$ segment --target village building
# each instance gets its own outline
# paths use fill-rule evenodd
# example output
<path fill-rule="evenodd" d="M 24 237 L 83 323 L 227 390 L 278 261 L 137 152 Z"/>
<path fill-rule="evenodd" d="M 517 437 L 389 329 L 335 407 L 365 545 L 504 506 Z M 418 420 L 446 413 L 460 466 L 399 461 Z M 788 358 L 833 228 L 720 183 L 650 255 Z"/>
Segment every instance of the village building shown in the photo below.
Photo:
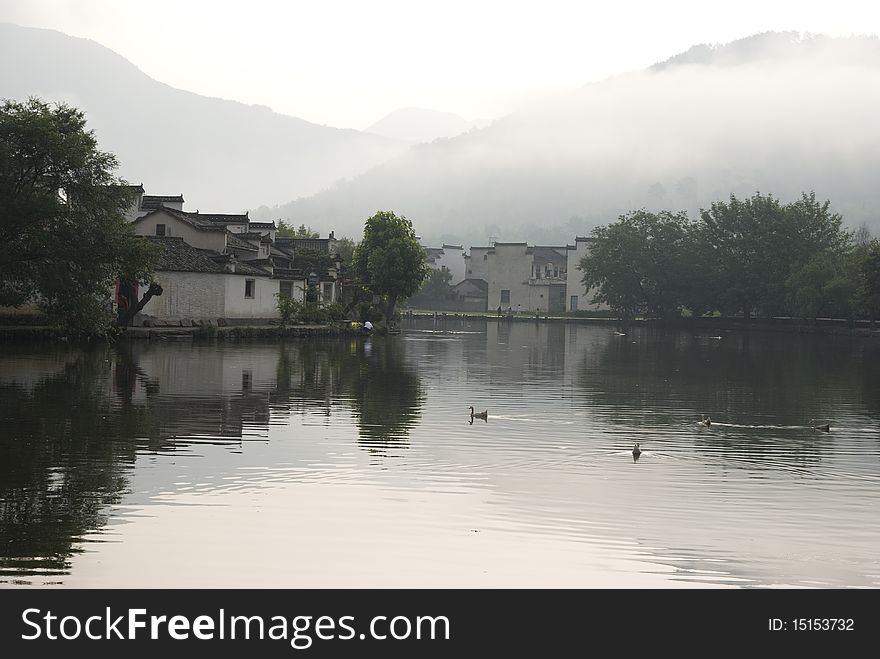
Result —
<path fill-rule="evenodd" d="M 463 246 L 445 244 L 440 248 L 434 248 L 426 247 L 426 259 L 429 266 L 435 270 L 445 270 L 449 272 L 451 276 L 449 283 L 452 286 L 459 284 L 467 277 L 466 273 L 465 254 Z"/>
<path fill-rule="evenodd" d="M 163 251 L 156 269 L 155 279 L 163 288 L 163 294 L 152 298 L 135 319 L 135 324 L 150 319 L 167 321 L 209 319 L 269 319 L 278 318 L 277 295 L 284 295 L 303 302 L 309 286 L 315 287 L 319 304 L 333 304 L 341 299 L 341 265 L 333 232 L 326 238 L 303 239 L 278 237 L 276 222 L 251 221 L 248 214 L 206 213 L 183 211 L 183 196 L 152 196 L 143 194 L 143 186 L 131 186 L 137 197 L 127 215 L 136 233 L 161 246 Z M 316 269 L 314 259 L 308 257 L 312 252 L 327 255 Z M 296 257 L 297 250 L 301 252 L 301 264 Z"/>
<path fill-rule="evenodd" d="M 588 254 L 594 239 L 590 237 L 576 237 L 574 245 L 567 245 L 567 270 L 566 283 L 567 305 L 566 310 L 570 312 L 585 311 L 607 311 L 609 307 L 604 303 L 593 303 L 592 301 L 596 293 L 596 288 L 587 290 L 582 281 L 583 273 L 580 269 L 579 265 L 582 259 Z"/>

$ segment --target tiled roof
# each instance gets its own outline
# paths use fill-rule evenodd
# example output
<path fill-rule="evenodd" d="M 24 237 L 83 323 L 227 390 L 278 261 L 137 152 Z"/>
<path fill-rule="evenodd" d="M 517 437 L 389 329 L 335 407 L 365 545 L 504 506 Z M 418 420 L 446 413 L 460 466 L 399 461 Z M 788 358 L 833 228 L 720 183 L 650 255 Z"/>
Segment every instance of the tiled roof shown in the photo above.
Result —
<path fill-rule="evenodd" d="M 275 221 L 265 222 L 249 221 L 249 228 L 272 229 L 276 229 Z"/>
<path fill-rule="evenodd" d="M 273 244 L 270 249 L 270 256 L 275 256 L 286 259 L 294 259 L 293 254 L 290 253 L 278 247 L 277 244 Z"/>
<path fill-rule="evenodd" d="M 215 262 L 211 257 L 213 252 L 192 247 L 179 237 L 168 237 L 146 236 L 145 238 L 153 243 L 164 247 L 156 266 L 156 270 L 190 272 L 222 273 L 226 270 L 222 265 Z"/>
<path fill-rule="evenodd" d="M 257 232 L 243 232 L 237 234 L 240 238 L 247 240 L 254 240 L 264 242 L 271 242 L 271 239 L 269 237 Z"/>
<path fill-rule="evenodd" d="M 256 252 L 260 250 L 258 247 L 238 237 L 242 234 L 238 234 L 231 232 L 227 232 L 227 248 L 238 249 Z"/>
<path fill-rule="evenodd" d="M 136 223 L 140 222 L 150 217 L 155 213 L 165 213 L 186 223 L 196 229 L 206 231 L 226 231 L 224 226 L 207 222 L 200 221 L 197 214 L 188 213 L 167 207 L 163 207 L 152 211 L 134 221 Z"/>
<path fill-rule="evenodd" d="M 270 277 L 272 272 L 254 264 L 254 261 L 236 261 L 235 266 L 235 274 L 240 274 L 260 276 Z"/>
<path fill-rule="evenodd" d="M 488 282 L 482 279 L 474 278 L 468 278 L 452 287 L 453 290 L 473 288 L 484 294 L 488 294 Z"/>
<path fill-rule="evenodd" d="M 147 195 L 145 194 L 142 199 L 142 206 L 146 207 L 148 204 L 152 204 L 154 208 L 163 203 L 183 203 L 184 201 L 183 195 Z"/>
<path fill-rule="evenodd" d="M 209 213 L 202 213 L 196 212 L 187 214 L 193 215 L 204 221 L 215 223 L 228 224 L 247 224 L 249 221 L 248 214 L 231 214 Z"/>

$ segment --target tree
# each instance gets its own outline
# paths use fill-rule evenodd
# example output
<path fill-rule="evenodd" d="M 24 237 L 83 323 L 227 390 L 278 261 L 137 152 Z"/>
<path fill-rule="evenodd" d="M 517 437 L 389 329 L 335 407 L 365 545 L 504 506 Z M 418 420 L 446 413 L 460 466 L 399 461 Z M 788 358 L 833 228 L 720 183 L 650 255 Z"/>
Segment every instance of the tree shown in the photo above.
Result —
<path fill-rule="evenodd" d="M 279 220 L 276 233 L 277 236 L 291 238 L 319 238 L 320 235 L 318 231 L 313 231 L 311 227 L 306 227 L 306 224 L 301 224 L 298 229 L 283 220 Z"/>
<path fill-rule="evenodd" d="M 113 173 L 118 164 L 114 155 L 98 150 L 94 131 L 87 130 L 83 112 L 64 104 L 50 105 L 34 97 L 25 103 L 7 100 L 0 107 L 0 245 L 0 305 L 15 306 L 37 301 L 54 322 L 73 332 L 85 334 L 99 333 L 109 328 L 110 312 L 107 300 L 118 277 L 126 281 L 149 281 L 156 250 L 147 241 L 135 236 L 124 215 L 133 201 L 133 193 Z"/>
<path fill-rule="evenodd" d="M 337 253 L 344 264 L 345 263 L 351 263 L 353 254 L 356 244 L 353 239 L 347 237 L 343 237 L 337 240 Z"/>
<path fill-rule="evenodd" d="M 425 260 L 425 250 L 418 242 L 410 220 L 389 211 L 381 211 L 366 220 L 363 239 L 355 248 L 352 258 L 352 267 L 359 284 L 372 293 L 386 297 L 385 319 L 388 323 L 392 320 L 397 301 L 410 296 L 417 292 L 428 275 L 429 267 Z"/>
<path fill-rule="evenodd" d="M 640 314 L 662 317 L 678 316 L 691 294 L 689 287 L 693 279 L 691 273 L 697 260 L 691 248 L 692 226 L 685 212 L 675 213 L 664 211 L 657 213 L 639 210 L 621 216 L 617 222 L 593 230 L 594 243 L 588 255 L 583 258 L 580 265 L 583 274 L 583 282 L 587 289 L 597 288 L 593 302 L 607 303 L 625 323 Z"/>
<path fill-rule="evenodd" d="M 841 258 L 850 241 L 850 235 L 843 230 L 841 215 L 830 212 L 830 201 L 818 202 L 813 192 L 803 194 L 798 201 L 784 205 L 771 195 L 756 194 L 744 201 L 731 194 L 729 202 L 716 202 L 707 210 L 702 210 L 698 241 L 712 266 L 711 280 L 715 287 L 714 297 L 720 310 L 727 313 L 742 313 L 747 320 L 754 313 L 773 315 L 790 307 L 792 298 L 791 283 L 813 280 L 823 271 L 834 277 L 832 271 L 819 265 L 822 260 Z M 798 272 L 809 262 L 813 262 L 810 275 Z"/>
<path fill-rule="evenodd" d="M 861 297 L 863 306 L 872 322 L 880 315 L 880 240 L 873 240 L 867 247 L 867 253 L 860 267 L 861 275 Z"/>

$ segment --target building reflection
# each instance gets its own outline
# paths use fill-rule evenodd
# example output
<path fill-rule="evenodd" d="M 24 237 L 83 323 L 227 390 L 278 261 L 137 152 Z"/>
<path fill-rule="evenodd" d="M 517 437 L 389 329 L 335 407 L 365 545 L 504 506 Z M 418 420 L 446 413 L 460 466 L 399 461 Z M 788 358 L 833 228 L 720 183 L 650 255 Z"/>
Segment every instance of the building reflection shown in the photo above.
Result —
<path fill-rule="evenodd" d="M 159 344 L 128 342 L 111 348 L 6 354 L 0 355 L 0 511 L 0 576 L 65 574 L 77 539 L 106 525 L 108 508 L 128 493 L 131 470 L 139 453 L 184 451 L 194 443 L 210 443 L 238 448 L 245 436 L 268 438 L 271 423 L 284 423 L 295 413 L 316 415 L 349 414 L 355 421 L 354 443 L 372 453 L 406 446 L 410 429 L 418 422 L 424 397 L 417 371 L 408 364 L 401 341 L 375 339 L 368 346 L 361 338 L 352 343 L 337 340 L 263 344 Z"/>

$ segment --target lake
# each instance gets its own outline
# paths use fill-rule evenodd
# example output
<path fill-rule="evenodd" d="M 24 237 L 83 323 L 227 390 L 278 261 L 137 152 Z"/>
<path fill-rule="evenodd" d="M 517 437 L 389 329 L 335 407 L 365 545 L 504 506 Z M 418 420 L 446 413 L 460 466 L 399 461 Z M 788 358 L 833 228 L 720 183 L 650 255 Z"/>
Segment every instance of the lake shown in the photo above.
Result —
<path fill-rule="evenodd" d="M 0 585 L 76 587 L 820 587 L 880 587 L 880 344 L 870 338 L 727 332 L 714 336 L 640 328 L 618 335 L 611 325 L 492 321 L 407 319 L 399 336 L 264 342 L 133 341 L 87 349 L 62 345 L 4 343 L 0 351 Z M 828 433 L 809 428 L 811 418 L 831 423 Z M 488 420 L 470 419 L 470 406 L 488 411 Z M 713 420 L 709 428 L 696 423 L 705 413 Z"/>

